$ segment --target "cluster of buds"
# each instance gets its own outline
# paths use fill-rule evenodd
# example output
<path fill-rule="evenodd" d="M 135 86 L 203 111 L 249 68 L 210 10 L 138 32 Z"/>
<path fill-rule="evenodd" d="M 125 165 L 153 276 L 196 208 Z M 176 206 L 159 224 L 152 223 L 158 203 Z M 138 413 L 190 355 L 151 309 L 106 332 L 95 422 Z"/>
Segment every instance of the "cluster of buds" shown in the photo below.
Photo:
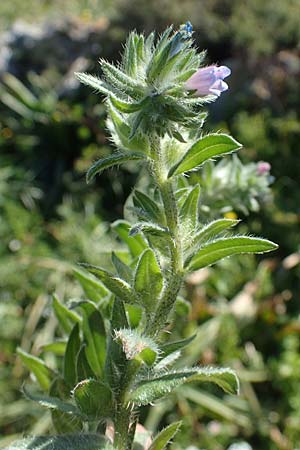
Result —
<path fill-rule="evenodd" d="M 77 74 L 78 79 L 107 96 L 110 115 L 110 129 L 113 135 L 117 135 L 117 144 L 132 150 L 132 139 L 137 135 L 147 135 L 150 130 L 160 136 L 167 134 L 182 142 L 187 130 L 199 128 L 199 106 L 215 100 L 224 91 L 229 88 L 223 79 L 229 76 L 231 72 L 227 66 L 218 66 L 201 67 L 205 56 L 205 52 L 197 53 L 194 45 L 192 25 L 188 22 L 175 32 L 170 26 L 155 43 L 153 33 L 146 38 L 142 35 L 131 33 L 128 39 L 122 61 L 118 67 L 103 60 L 100 61 L 103 74 L 102 79 L 83 73 Z"/>

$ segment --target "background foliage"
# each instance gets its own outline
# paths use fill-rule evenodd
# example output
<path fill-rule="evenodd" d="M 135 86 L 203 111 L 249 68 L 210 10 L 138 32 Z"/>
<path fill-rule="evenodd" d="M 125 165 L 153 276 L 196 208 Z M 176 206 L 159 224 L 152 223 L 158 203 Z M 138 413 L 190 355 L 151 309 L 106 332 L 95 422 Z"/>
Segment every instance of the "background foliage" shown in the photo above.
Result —
<path fill-rule="evenodd" d="M 72 274 L 72 265 L 79 261 L 109 264 L 105 251 L 112 247 L 123 251 L 114 234 L 108 229 L 107 222 L 122 215 L 122 206 L 138 176 L 140 185 L 147 183 L 146 173 L 138 174 L 134 165 L 102 174 L 93 184 L 87 186 L 84 179 L 85 171 L 95 159 L 110 153 L 110 142 L 106 140 L 104 109 L 98 98 L 75 82 L 72 72 L 86 70 L 96 73 L 99 56 L 116 61 L 127 32 L 135 27 L 139 31 L 161 30 L 170 23 L 179 24 L 192 18 L 198 46 L 208 50 L 207 62 L 225 63 L 232 68 L 230 91 L 209 109 L 209 124 L 216 130 L 229 131 L 245 146 L 240 155 L 244 164 L 266 160 L 272 164 L 273 198 L 267 188 L 251 182 L 251 166 L 244 170 L 232 186 L 211 179 L 209 165 L 200 179 L 208 208 L 203 210 L 203 215 L 212 216 L 220 207 L 226 217 L 243 218 L 249 233 L 261 234 L 281 245 L 278 253 L 262 260 L 252 257 L 235 258 L 221 262 L 212 270 L 200 272 L 187 280 L 185 288 L 190 307 L 178 308 L 175 333 L 182 338 L 197 332 L 196 341 L 186 353 L 186 363 L 222 364 L 236 368 L 242 381 L 242 395 L 237 398 L 214 396 L 215 392 L 187 387 L 179 389 L 175 396 L 144 413 L 145 426 L 152 430 L 160 428 L 176 418 L 184 418 L 183 431 L 174 442 L 173 449 L 186 448 L 190 445 L 213 450 L 232 449 L 234 443 L 247 442 L 254 450 L 295 449 L 300 442 L 299 307 L 299 179 L 300 160 L 297 154 L 300 130 L 299 113 L 299 2 L 295 0 L 251 0 L 246 3 L 222 0 L 184 1 L 72 1 L 67 2 L 29 1 L 25 3 L 15 0 L 0 4 L 1 24 L 6 31 L 1 34 L 0 73 L 0 162 L 0 235 L 0 328 L 1 342 L 0 361 L 0 445 L 5 445 L 25 430 L 39 434 L 48 433 L 51 424 L 49 416 L 22 398 L 20 388 L 26 374 L 15 352 L 17 345 L 34 354 L 40 354 L 42 348 L 57 332 L 56 321 L 50 313 L 51 295 L 54 290 L 64 299 L 77 298 L 84 294 Z M 237 161 L 227 160 L 229 175 Z M 52 356 L 44 354 L 50 366 Z"/>

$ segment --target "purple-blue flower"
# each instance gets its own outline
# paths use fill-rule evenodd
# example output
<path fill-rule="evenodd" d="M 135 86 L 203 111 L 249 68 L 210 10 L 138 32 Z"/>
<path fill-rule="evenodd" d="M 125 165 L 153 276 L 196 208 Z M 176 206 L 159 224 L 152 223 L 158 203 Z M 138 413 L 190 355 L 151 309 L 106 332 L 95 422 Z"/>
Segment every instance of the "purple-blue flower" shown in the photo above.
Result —
<path fill-rule="evenodd" d="M 213 95 L 220 96 L 222 92 L 228 90 L 228 85 L 223 80 L 231 74 L 231 70 L 226 66 L 217 66 L 213 65 L 205 68 L 200 69 L 190 77 L 190 78 L 186 83 L 186 88 L 189 90 L 196 90 L 196 95 L 199 96 Z"/>

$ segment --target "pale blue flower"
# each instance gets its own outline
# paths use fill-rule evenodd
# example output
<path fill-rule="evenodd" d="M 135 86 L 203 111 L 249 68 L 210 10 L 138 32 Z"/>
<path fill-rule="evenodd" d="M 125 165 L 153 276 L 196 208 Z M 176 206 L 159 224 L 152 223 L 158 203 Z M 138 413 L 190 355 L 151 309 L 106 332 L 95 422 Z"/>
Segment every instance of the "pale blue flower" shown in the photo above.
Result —
<path fill-rule="evenodd" d="M 231 74 L 231 70 L 226 66 L 217 66 L 213 65 L 205 68 L 202 68 L 192 75 L 190 79 L 186 83 L 186 88 L 189 90 L 195 90 L 197 96 L 204 96 L 212 94 L 213 95 L 220 96 L 222 92 L 228 90 L 228 85 L 223 80 Z"/>

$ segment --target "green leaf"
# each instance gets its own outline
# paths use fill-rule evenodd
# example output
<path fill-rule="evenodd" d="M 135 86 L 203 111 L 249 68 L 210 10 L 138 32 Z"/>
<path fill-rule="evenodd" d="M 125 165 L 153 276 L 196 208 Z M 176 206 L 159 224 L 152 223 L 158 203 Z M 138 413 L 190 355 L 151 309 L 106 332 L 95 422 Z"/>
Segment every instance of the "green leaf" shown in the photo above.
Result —
<path fill-rule="evenodd" d="M 99 92 L 107 96 L 111 95 L 112 91 L 105 86 L 105 85 L 101 79 L 95 76 L 85 73 L 81 73 L 75 72 L 74 74 L 77 79 L 82 83 L 93 88 L 97 92 Z"/>
<path fill-rule="evenodd" d="M 73 269 L 73 272 L 76 278 L 79 280 L 80 284 L 84 291 L 88 299 L 98 304 L 102 302 L 109 294 L 109 292 L 104 285 L 100 282 L 96 278 L 85 272 L 77 269 Z"/>
<path fill-rule="evenodd" d="M 77 384 L 73 391 L 73 395 L 76 403 L 80 411 L 85 415 L 91 418 L 96 419 L 108 417 L 112 414 L 113 400 L 112 392 L 108 385 L 104 384 L 103 382 L 91 379 L 86 379 Z"/>
<path fill-rule="evenodd" d="M 85 348 L 86 357 L 91 368 L 95 374 L 101 378 L 104 378 L 104 369 L 106 354 L 106 333 L 104 323 L 101 315 L 94 304 L 89 302 L 79 304 L 83 315 L 82 327 L 83 333 L 87 344 Z"/>
<path fill-rule="evenodd" d="M 137 137 L 132 137 L 132 128 L 124 120 L 121 114 L 110 104 L 108 104 L 108 114 L 109 112 L 108 126 L 111 131 L 111 134 L 117 133 L 117 137 L 120 142 L 119 144 L 116 140 L 116 145 L 140 154 L 143 152 L 146 154 L 149 147 L 148 137 L 140 135 Z"/>
<path fill-rule="evenodd" d="M 197 270 L 215 263 L 223 258 L 237 254 L 250 253 L 262 253 L 272 251 L 279 247 L 272 242 L 264 239 L 245 236 L 236 236 L 238 237 L 221 238 L 203 245 L 202 248 L 184 265 L 190 270 Z"/>
<path fill-rule="evenodd" d="M 163 285 L 163 276 L 155 255 L 152 249 L 149 248 L 144 251 L 140 257 L 136 269 L 134 283 L 134 288 L 138 295 L 140 296 L 142 305 L 149 311 L 153 311 L 157 305 L 157 301 L 161 292 Z"/>
<path fill-rule="evenodd" d="M 82 418 L 84 417 L 77 407 L 71 403 L 63 401 L 58 398 L 40 394 L 35 394 L 31 393 L 28 389 L 23 386 L 23 392 L 26 397 L 31 400 L 36 402 L 40 405 L 49 409 L 53 410 L 57 410 L 67 414 L 74 415 Z"/>
<path fill-rule="evenodd" d="M 130 285 L 126 281 L 103 269 L 99 267 L 91 265 L 86 263 L 82 263 L 81 266 L 85 268 L 91 273 L 101 280 L 104 285 L 114 294 L 119 297 L 124 301 L 128 303 L 132 303 L 136 302 L 135 295 Z"/>
<path fill-rule="evenodd" d="M 102 59 L 101 58 L 100 62 L 102 70 L 105 75 L 107 81 L 115 86 L 119 90 L 134 98 L 140 97 L 144 92 L 143 86 L 134 79 L 126 74 L 121 70 L 115 66 Z"/>
<path fill-rule="evenodd" d="M 54 353 L 55 355 L 59 356 L 63 356 L 65 353 L 67 342 L 63 340 L 59 340 L 54 342 L 42 345 L 41 348 L 43 352 L 43 353 L 48 352 Z"/>
<path fill-rule="evenodd" d="M 131 102 L 131 103 L 121 100 L 115 96 L 114 95 L 110 95 L 109 99 L 112 104 L 119 112 L 127 114 L 130 114 L 138 111 L 141 110 L 148 100 L 147 98 L 139 102 Z"/>
<path fill-rule="evenodd" d="M 113 447 L 104 436 L 98 434 L 88 433 L 82 434 L 68 434 L 56 436 L 50 436 L 32 437 L 14 442 L 8 447 L 2 450 L 113 450 Z"/>
<path fill-rule="evenodd" d="M 80 350 L 81 344 L 79 332 L 79 324 L 76 324 L 73 329 L 69 337 L 64 358 L 64 369 L 63 367 L 64 378 L 67 384 L 72 387 L 76 384 L 77 380 L 77 357 Z"/>
<path fill-rule="evenodd" d="M 160 223 L 162 220 L 162 212 L 156 202 L 146 194 L 138 190 L 134 191 L 133 199 L 133 203 L 136 208 L 139 208 L 145 212 L 149 218 L 150 219 L 151 219 L 155 222 Z"/>
<path fill-rule="evenodd" d="M 74 325 L 80 321 L 80 317 L 73 311 L 69 309 L 62 303 L 59 300 L 54 294 L 53 296 L 53 300 L 52 304 L 55 315 L 60 324 L 64 331 L 69 335 Z"/>
<path fill-rule="evenodd" d="M 129 235 L 131 236 L 135 236 L 138 234 L 143 233 L 152 235 L 157 236 L 164 236 L 169 233 L 168 228 L 160 226 L 160 225 L 150 222 L 140 222 L 133 226 L 130 230 Z"/>
<path fill-rule="evenodd" d="M 47 391 L 50 386 L 50 381 L 53 376 L 54 372 L 50 368 L 46 366 L 45 362 L 35 356 L 29 354 L 20 348 L 17 348 L 17 352 L 20 357 L 22 361 L 29 371 L 33 373 L 37 380 L 43 390 Z"/>
<path fill-rule="evenodd" d="M 139 235 L 132 237 L 129 236 L 129 232 L 131 228 L 131 225 L 127 222 L 122 220 L 118 220 L 112 224 L 112 228 L 116 231 L 119 236 L 127 245 L 133 257 L 139 256 L 148 245 L 147 244 L 143 237 Z"/>
<path fill-rule="evenodd" d="M 110 155 L 95 162 L 90 168 L 87 173 L 86 178 L 88 184 L 96 175 L 100 173 L 104 170 L 108 168 L 134 160 L 141 160 L 145 158 L 143 154 L 130 152 L 125 153 L 117 152 L 119 153 L 114 153 Z"/>
<path fill-rule="evenodd" d="M 195 339 L 197 335 L 196 334 L 187 338 L 180 340 L 163 344 L 160 348 L 162 352 L 162 357 L 165 357 L 172 353 L 177 351 L 180 350 L 188 345 Z"/>
<path fill-rule="evenodd" d="M 112 252 L 112 262 L 119 276 L 124 279 L 124 280 L 130 284 L 132 281 L 133 277 L 133 273 L 131 268 L 127 265 L 117 256 L 115 252 Z"/>
<path fill-rule="evenodd" d="M 60 411 L 59 409 L 51 409 L 51 416 L 53 424 L 57 432 L 63 434 L 67 433 L 78 432 L 83 429 L 83 422 L 80 418 L 75 416 L 72 414 Z M 54 380 L 52 384 L 49 392 L 49 396 L 53 398 L 54 397 L 64 400 L 70 400 L 71 395 L 69 386 L 65 382 L 62 378 L 59 377 Z"/>
<path fill-rule="evenodd" d="M 89 378 L 93 378 L 95 374 L 94 373 L 89 364 L 86 355 L 85 344 L 83 344 L 77 356 L 76 365 L 77 379 L 80 381 Z"/>
<path fill-rule="evenodd" d="M 138 405 L 146 405 L 161 398 L 183 384 L 190 382 L 212 382 L 218 385 L 226 392 L 232 394 L 237 394 L 239 390 L 239 383 L 235 372 L 230 369 L 224 368 L 194 368 L 168 372 L 163 375 L 157 376 L 151 379 L 146 379 L 139 381 L 128 397 L 128 401 Z"/>
<path fill-rule="evenodd" d="M 127 315 L 130 328 L 137 328 L 139 325 L 143 315 L 143 309 L 141 306 L 137 305 L 126 304 L 125 307 L 126 313 Z"/>
<path fill-rule="evenodd" d="M 178 421 L 170 425 L 161 431 L 160 432 L 154 439 L 150 447 L 149 446 L 149 450 L 161 450 L 165 449 L 170 442 L 170 441 L 175 435 L 178 432 L 182 422 Z"/>
<path fill-rule="evenodd" d="M 171 168 L 168 175 L 169 177 L 190 171 L 195 170 L 205 162 L 212 158 L 231 153 L 241 148 L 241 144 L 240 144 L 230 136 L 223 134 L 211 134 L 201 138 L 187 151 L 180 161 Z"/>
<path fill-rule="evenodd" d="M 109 383 L 111 387 L 114 391 L 119 389 L 120 385 L 120 380 L 124 371 L 126 367 L 127 362 L 126 357 L 121 345 L 114 340 L 112 335 L 110 333 L 108 343 L 108 347 L 105 370 L 106 376 Z M 128 328 L 128 323 L 124 306 L 123 302 L 117 297 L 116 297 L 114 301 L 112 312 L 111 323 L 111 331 L 115 330 L 124 329 Z"/>
<path fill-rule="evenodd" d="M 189 193 L 186 198 L 180 210 L 181 219 L 184 223 L 189 229 L 194 230 L 198 223 L 198 210 L 200 191 L 200 185 L 198 184 L 193 187 L 193 188 Z"/>
<path fill-rule="evenodd" d="M 218 219 L 211 222 L 201 228 L 196 234 L 192 242 L 195 244 L 196 243 L 206 241 L 214 237 L 227 229 L 237 225 L 240 221 L 240 220 L 229 219 L 223 218 L 225 219 Z"/>

